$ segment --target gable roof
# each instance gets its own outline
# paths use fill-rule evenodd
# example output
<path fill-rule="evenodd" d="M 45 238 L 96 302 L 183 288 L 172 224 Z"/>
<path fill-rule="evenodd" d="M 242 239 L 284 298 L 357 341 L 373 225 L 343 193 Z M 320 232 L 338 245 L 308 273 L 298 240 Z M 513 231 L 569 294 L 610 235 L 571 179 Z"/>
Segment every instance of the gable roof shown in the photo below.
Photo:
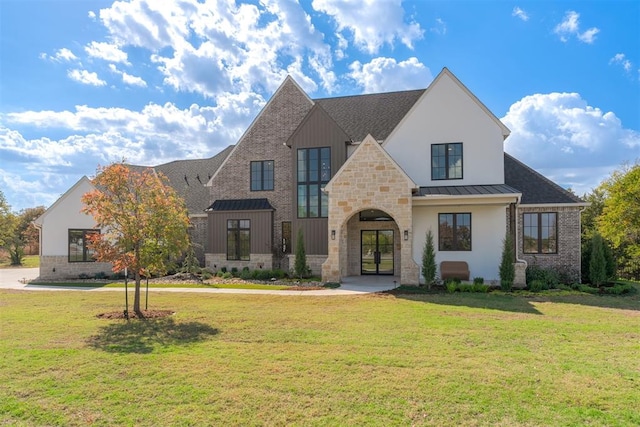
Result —
<path fill-rule="evenodd" d="M 231 152 L 234 146 L 232 145 L 227 147 L 216 155 L 206 159 L 177 160 L 150 168 L 165 175 L 169 179 L 169 184 L 175 190 L 178 195 L 184 199 L 189 215 L 203 213 L 209 205 L 210 196 L 208 187 L 205 187 L 210 178 L 219 168 Z M 133 165 L 126 165 L 131 168 L 140 171 L 148 167 Z"/>
<path fill-rule="evenodd" d="M 517 189 L 522 193 L 521 204 L 585 204 L 580 198 L 556 184 L 547 178 L 508 154 L 504 152 L 504 162 L 505 184 L 509 186 Z"/>
<path fill-rule="evenodd" d="M 355 142 L 362 141 L 369 133 L 378 141 L 386 139 L 391 132 L 412 107 L 426 89 L 348 96 L 343 97 L 314 99 L 314 102 L 324 109 L 327 113 L 351 138 Z"/>
<path fill-rule="evenodd" d="M 85 175 L 80 178 L 77 182 L 55 201 L 50 207 L 45 210 L 46 211 L 32 222 L 38 227 L 42 226 L 43 222 L 45 218 L 50 212 L 54 210 L 68 197 L 75 192 L 77 188 L 86 183 L 87 184 L 95 189 L 95 187 L 90 179 Z"/>

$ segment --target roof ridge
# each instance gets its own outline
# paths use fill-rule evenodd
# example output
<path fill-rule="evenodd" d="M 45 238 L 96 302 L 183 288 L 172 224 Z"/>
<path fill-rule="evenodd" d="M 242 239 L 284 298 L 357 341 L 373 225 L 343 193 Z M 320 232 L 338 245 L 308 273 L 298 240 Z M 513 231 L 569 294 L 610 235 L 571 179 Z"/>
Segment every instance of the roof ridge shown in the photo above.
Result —
<path fill-rule="evenodd" d="M 382 95 L 394 94 L 416 92 L 424 92 L 427 88 L 422 88 L 418 89 L 401 90 L 384 92 L 364 93 L 360 94 L 348 95 L 333 97 L 313 98 L 312 100 L 315 102 L 320 101 L 331 100 L 335 100 L 347 98 L 351 98 L 371 96 Z"/>

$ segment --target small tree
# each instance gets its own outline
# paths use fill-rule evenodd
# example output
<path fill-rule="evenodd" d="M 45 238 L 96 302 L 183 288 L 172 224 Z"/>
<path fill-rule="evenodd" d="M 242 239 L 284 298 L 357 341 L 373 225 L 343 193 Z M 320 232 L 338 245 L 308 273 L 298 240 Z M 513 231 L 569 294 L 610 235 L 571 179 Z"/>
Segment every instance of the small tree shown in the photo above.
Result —
<path fill-rule="evenodd" d="M 604 283 L 607 279 L 607 272 L 606 259 L 603 239 L 598 232 L 594 234 L 591 240 L 591 252 L 589 264 L 589 278 L 592 285 L 598 287 Z"/>
<path fill-rule="evenodd" d="M 307 274 L 307 265 L 305 248 L 304 243 L 304 239 L 303 232 L 299 228 L 297 237 L 296 246 L 294 266 L 294 272 L 297 277 L 302 278 Z"/>
<path fill-rule="evenodd" d="M 422 257 L 422 273 L 425 281 L 425 285 L 430 289 L 433 283 L 435 283 L 436 273 L 436 269 L 435 252 L 433 236 L 431 229 L 430 228 L 426 234 L 426 239 Z"/>
<path fill-rule="evenodd" d="M 508 231 L 503 241 L 503 247 L 500 267 L 499 268 L 499 274 L 501 282 L 501 288 L 506 291 L 511 291 L 515 277 L 515 270 L 514 261 L 515 259 L 513 245 L 513 241 L 510 233 Z"/>
<path fill-rule="evenodd" d="M 106 167 L 98 168 L 97 177 L 92 181 L 98 189 L 83 196 L 82 200 L 85 205 L 83 212 L 92 215 L 96 221 L 96 227 L 103 231 L 90 236 L 90 246 L 95 252 L 97 261 L 113 262 L 113 272 L 120 272 L 126 268 L 134 275 L 135 287 L 133 311 L 140 316 L 140 286 L 141 276 L 145 271 L 166 272 L 170 265 L 172 257 L 180 256 L 187 247 L 189 242 L 187 229 L 189 224 L 188 216 L 184 202 L 167 183 L 167 179 L 150 168 L 137 173 L 120 162 Z"/>

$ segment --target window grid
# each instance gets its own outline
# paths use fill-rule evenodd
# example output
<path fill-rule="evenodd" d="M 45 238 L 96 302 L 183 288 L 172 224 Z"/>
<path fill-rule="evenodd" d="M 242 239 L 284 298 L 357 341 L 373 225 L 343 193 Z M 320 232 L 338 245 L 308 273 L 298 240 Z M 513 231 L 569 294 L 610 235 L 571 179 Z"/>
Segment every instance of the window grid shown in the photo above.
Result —
<path fill-rule="evenodd" d="M 307 218 L 328 217 L 328 197 L 322 190 L 331 178 L 331 154 L 330 147 L 322 147 L 320 148 L 314 148 L 298 149 L 297 156 L 297 209 L 299 218 Z"/>
<path fill-rule="evenodd" d="M 274 163 L 273 159 L 268 161 L 254 161 L 250 162 L 250 187 L 251 191 L 270 191 L 274 189 Z"/>
<path fill-rule="evenodd" d="M 248 261 L 250 258 L 250 220 L 245 220 L 231 219 L 227 221 L 227 260 L 235 260 Z"/>
<path fill-rule="evenodd" d="M 431 147 L 432 180 L 463 179 L 463 162 L 462 143 L 446 143 L 444 144 L 433 144 Z"/>
<path fill-rule="evenodd" d="M 471 251 L 472 244 L 471 223 L 471 213 L 441 213 L 439 216 L 439 227 L 438 242 L 440 251 Z"/>
<path fill-rule="evenodd" d="M 545 213 L 523 213 L 523 253 L 530 254 L 553 254 L 557 253 L 557 214 L 554 212 L 549 212 Z"/>
<path fill-rule="evenodd" d="M 95 251 L 94 251 L 88 247 L 88 239 L 90 235 L 99 233 L 99 230 L 91 229 L 68 229 L 68 262 L 95 262 Z"/>

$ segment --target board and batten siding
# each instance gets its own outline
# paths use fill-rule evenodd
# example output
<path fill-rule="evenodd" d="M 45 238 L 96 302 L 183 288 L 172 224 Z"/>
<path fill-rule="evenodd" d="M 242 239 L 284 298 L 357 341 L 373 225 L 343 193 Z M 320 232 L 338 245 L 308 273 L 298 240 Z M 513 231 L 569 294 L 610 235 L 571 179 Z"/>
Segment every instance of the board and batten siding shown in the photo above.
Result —
<path fill-rule="evenodd" d="M 332 178 L 345 161 L 347 156 L 347 143 L 350 138 L 320 106 L 316 105 L 309 113 L 300 126 L 289 139 L 288 144 L 291 148 L 292 162 L 293 167 L 292 176 L 293 183 L 292 188 L 293 213 L 292 218 L 292 253 L 295 253 L 298 230 L 301 229 L 303 233 L 306 253 L 310 255 L 326 255 L 328 251 L 328 223 L 327 218 L 297 218 L 297 150 L 301 148 L 326 147 L 331 147 L 331 170 Z"/>
<path fill-rule="evenodd" d="M 250 220 L 251 254 L 268 254 L 272 253 L 273 239 L 273 211 L 268 211 L 229 211 L 213 212 L 209 214 L 209 230 L 215 230 L 216 232 L 209 233 L 209 253 L 226 253 L 227 249 L 227 220 L 231 219 L 246 220 Z"/>

